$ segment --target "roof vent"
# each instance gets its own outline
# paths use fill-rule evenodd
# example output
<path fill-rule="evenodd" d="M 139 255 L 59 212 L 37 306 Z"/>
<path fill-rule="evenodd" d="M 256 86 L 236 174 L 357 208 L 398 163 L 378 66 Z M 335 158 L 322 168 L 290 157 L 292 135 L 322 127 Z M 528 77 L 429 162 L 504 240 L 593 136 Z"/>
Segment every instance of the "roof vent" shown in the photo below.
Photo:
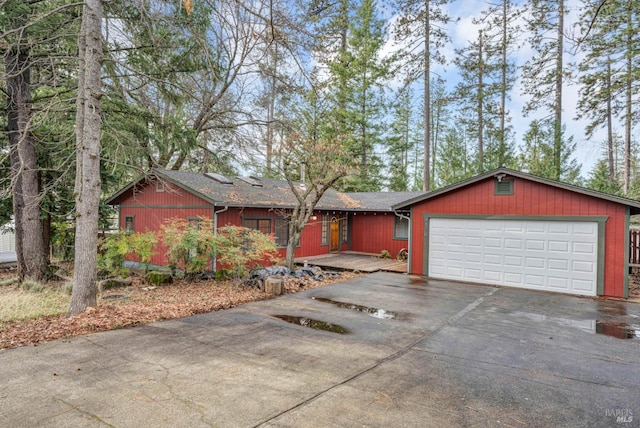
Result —
<path fill-rule="evenodd" d="M 254 187 L 263 187 L 263 185 L 259 180 L 254 177 L 240 177 L 239 175 L 238 179 Z"/>
<path fill-rule="evenodd" d="M 230 179 L 223 175 L 215 173 L 205 173 L 204 175 L 222 184 L 232 185 L 233 183 Z"/>

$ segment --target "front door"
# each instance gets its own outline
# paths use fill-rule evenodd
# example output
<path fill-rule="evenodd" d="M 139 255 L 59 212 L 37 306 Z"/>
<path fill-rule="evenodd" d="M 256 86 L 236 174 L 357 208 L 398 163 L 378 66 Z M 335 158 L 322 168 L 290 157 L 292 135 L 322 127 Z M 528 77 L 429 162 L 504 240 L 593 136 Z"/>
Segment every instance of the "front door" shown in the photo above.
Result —
<path fill-rule="evenodd" d="M 330 251 L 332 252 L 339 251 L 339 222 L 334 216 L 330 224 Z"/>

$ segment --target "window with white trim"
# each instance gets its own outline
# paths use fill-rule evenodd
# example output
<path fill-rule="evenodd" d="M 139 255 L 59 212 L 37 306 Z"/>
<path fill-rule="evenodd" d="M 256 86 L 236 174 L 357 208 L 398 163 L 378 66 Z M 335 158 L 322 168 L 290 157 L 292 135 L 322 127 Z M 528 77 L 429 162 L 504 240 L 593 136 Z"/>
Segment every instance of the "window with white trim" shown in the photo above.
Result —
<path fill-rule="evenodd" d="M 395 216 L 394 225 L 394 239 L 403 240 L 408 240 L 409 232 L 409 222 L 407 218 Z"/>

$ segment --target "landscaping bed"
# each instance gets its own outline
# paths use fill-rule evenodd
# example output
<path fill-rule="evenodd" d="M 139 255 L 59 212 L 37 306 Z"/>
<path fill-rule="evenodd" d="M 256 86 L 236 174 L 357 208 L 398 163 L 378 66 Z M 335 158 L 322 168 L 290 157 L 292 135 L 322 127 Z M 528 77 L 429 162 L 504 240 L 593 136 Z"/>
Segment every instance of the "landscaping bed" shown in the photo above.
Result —
<path fill-rule="evenodd" d="M 99 294 L 98 306 L 74 317 L 67 317 L 66 314 L 40 316 L 36 318 L 7 321 L 0 321 L 0 349 L 4 349 L 37 344 L 63 338 L 68 338 L 90 333 L 134 326 L 162 320 L 179 318 L 234 307 L 249 302 L 270 298 L 272 297 L 257 288 L 244 285 L 234 281 L 199 280 L 189 281 L 183 279 L 177 280 L 170 284 L 154 287 L 143 282 L 142 277 L 134 276 L 130 286 L 109 289 Z M 289 277 L 284 279 L 284 293 L 291 293 L 327 285 L 359 276 L 349 272 L 344 272 L 339 276 L 326 276 L 319 281 L 310 277 L 301 278 Z M 36 293 L 21 289 L 15 284 L 0 287 L 0 306 L 4 299 L 22 293 Z M 65 293 L 65 282 L 47 284 L 48 288 L 59 288 L 60 293 Z M 0 274 L 0 281 L 8 279 L 16 273 L 4 272 Z"/>

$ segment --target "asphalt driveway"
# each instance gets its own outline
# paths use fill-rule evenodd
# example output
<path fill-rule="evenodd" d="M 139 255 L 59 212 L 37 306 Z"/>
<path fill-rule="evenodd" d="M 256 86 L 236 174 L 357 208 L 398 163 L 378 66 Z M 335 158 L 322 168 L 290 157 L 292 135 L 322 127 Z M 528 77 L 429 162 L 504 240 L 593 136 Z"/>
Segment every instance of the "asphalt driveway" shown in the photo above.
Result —
<path fill-rule="evenodd" d="M 432 280 L 391 273 L 377 273 L 344 283 L 208 314 L 54 342 L 38 346 L 0 351 L 0 426 L 15 427 L 201 427 L 321 427 L 578 426 L 640 426 L 640 309 L 638 304 Z"/>

